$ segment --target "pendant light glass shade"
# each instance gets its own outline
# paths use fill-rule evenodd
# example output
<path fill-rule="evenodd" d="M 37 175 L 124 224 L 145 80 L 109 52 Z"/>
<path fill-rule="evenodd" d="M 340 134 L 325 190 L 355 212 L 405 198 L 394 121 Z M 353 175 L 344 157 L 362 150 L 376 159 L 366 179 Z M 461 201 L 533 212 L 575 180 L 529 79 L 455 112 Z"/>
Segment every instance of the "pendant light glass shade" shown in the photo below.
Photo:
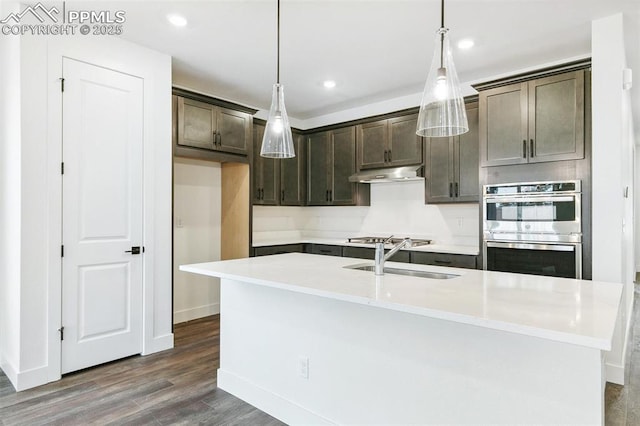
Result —
<path fill-rule="evenodd" d="M 294 147 L 292 133 L 284 102 L 283 85 L 276 83 L 273 87 L 272 101 L 266 125 L 262 142 L 260 155 L 263 157 L 276 158 L 290 158 L 295 157 Z"/>
<path fill-rule="evenodd" d="M 453 59 L 448 36 L 448 29 L 443 27 L 436 32 L 436 47 L 424 90 L 420 108 L 416 133 L 421 136 L 428 137 L 446 137 L 458 135 L 468 131 L 468 125 L 464 101 L 461 93 L 460 86 Z"/>
<path fill-rule="evenodd" d="M 284 102 L 283 86 L 280 83 L 280 0 L 277 0 L 277 74 L 276 83 L 273 87 L 272 101 L 268 117 L 262 142 L 260 156 L 270 158 L 290 158 L 295 157 L 294 147 L 292 133 Z"/>

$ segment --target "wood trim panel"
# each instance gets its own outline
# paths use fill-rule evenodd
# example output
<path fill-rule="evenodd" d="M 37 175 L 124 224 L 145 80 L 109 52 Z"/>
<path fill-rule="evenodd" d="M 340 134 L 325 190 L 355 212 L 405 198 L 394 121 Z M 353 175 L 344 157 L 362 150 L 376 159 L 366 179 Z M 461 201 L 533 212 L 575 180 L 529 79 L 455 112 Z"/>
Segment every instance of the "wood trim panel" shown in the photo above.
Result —
<path fill-rule="evenodd" d="M 227 260 L 248 257 L 251 242 L 250 233 L 250 168 L 248 164 L 232 163 L 223 163 L 221 170 L 222 175 L 221 214 L 221 260 Z"/>

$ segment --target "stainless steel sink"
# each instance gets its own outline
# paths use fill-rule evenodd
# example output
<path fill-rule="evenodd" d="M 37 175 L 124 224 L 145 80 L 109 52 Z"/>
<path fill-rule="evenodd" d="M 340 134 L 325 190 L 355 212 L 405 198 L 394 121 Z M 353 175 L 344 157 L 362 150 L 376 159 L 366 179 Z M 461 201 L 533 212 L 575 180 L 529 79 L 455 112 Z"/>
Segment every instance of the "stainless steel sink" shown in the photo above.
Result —
<path fill-rule="evenodd" d="M 424 271 L 409 269 L 405 269 L 389 267 L 384 267 L 384 273 L 394 274 L 401 275 L 425 278 L 438 279 L 449 279 L 454 278 L 460 275 L 452 274 Z M 363 265 L 359 264 L 357 265 L 352 265 L 344 266 L 344 268 L 351 269 L 374 272 L 374 265 Z"/>

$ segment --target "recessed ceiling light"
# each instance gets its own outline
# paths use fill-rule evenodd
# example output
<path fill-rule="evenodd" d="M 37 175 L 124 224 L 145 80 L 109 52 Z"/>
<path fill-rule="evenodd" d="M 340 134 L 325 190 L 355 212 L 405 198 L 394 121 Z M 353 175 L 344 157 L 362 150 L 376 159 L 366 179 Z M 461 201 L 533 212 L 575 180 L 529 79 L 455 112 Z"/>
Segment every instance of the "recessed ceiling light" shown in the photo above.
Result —
<path fill-rule="evenodd" d="M 328 89 L 331 89 L 335 87 L 336 86 L 336 82 L 332 80 L 327 80 L 323 82 L 323 86 Z"/>
<path fill-rule="evenodd" d="M 471 39 L 463 39 L 459 41 L 457 45 L 459 49 L 469 49 L 474 46 L 474 41 Z"/>
<path fill-rule="evenodd" d="M 172 24 L 177 27 L 183 27 L 187 25 L 187 19 L 182 16 L 174 14 L 167 16 L 168 21 Z"/>

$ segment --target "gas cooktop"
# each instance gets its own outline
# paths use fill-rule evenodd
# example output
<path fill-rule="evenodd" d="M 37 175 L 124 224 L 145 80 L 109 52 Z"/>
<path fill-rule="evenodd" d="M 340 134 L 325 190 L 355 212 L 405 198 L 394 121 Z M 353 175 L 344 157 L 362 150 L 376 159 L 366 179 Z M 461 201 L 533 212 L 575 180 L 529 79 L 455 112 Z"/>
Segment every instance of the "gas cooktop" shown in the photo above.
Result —
<path fill-rule="evenodd" d="M 349 238 L 347 242 L 351 243 L 366 244 L 370 244 L 381 243 L 386 241 L 389 244 L 394 245 L 403 241 L 403 238 L 396 238 L 394 237 L 389 239 L 388 237 L 355 237 Z M 423 239 L 412 239 L 412 247 L 416 247 L 431 244 L 433 240 Z"/>

